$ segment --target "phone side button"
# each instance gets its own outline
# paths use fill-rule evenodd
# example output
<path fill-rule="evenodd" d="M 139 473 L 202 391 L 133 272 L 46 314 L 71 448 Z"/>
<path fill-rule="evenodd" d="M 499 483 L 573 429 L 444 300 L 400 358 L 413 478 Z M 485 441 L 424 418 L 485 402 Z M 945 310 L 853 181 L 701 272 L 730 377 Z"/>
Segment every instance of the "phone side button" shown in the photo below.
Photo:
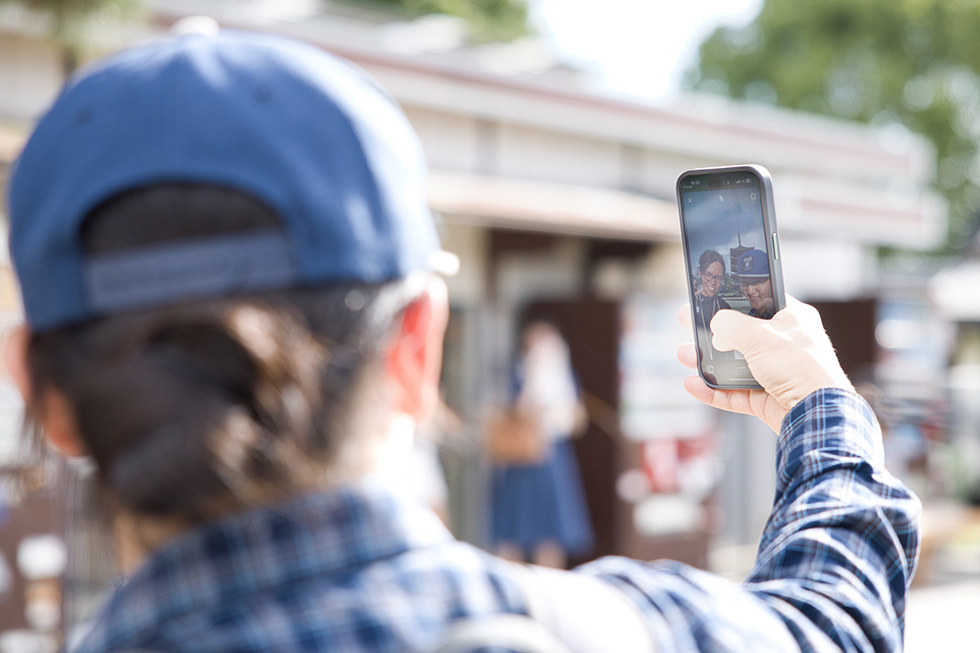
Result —
<path fill-rule="evenodd" d="M 773 255 L 775 260 L 779 260 L 780 256 L 778 239 L 777 232 L 772 232 Z"/>

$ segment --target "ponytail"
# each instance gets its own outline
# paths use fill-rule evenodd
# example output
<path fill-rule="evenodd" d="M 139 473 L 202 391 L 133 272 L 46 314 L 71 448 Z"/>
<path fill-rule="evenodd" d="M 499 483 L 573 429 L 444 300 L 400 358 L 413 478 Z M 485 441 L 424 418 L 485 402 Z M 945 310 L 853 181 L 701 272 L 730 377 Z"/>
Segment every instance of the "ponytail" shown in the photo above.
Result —
<path fill-rule="evenodd" d="M 79 436 L 96 464 L 103 487 L 116 504 L 135 513 L 174 517 L 196 522 L 238 506 L 245 506 L 316 483 L 338 459 L 352 430 L 361 386 L 385 339 L 396 313 L 390 298 L 398 284 L 367 285 L 339 284 L 326 287 L 291 289 L 122 314 L 33 335 L 27 352 L 37 398 L 49 387 L 61 390 L 73 412 Z M 157 240 L 176 238 L 190 230 L 199 236 L 204 222 L 219 231 L 268 227 L 275 219 L 262 204 L 232 190 L 171 184 L 127 193 L 94 211 L 84 229 L 90 250 L 123 248 L 133 230 L 142 238 L 150 231 Z"/>

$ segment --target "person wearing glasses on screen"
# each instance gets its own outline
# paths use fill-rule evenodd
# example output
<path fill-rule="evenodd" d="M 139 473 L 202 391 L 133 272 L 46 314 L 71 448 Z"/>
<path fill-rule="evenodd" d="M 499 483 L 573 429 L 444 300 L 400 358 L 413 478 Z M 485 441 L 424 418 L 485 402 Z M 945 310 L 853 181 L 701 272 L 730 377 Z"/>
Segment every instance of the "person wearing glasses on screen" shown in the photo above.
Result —
<path fill-rule="evenodd" d="M 738 273 L 741 292 L 748 300 L 751 308 L 748 315 L 768 319 L 772 317 L 775 311 L 770 276 L 768 257 L 766 253 L 757 249 L 750 249 L 740 256 L 738 266 Z"/>
<path fill-rule="evenodd" d="M 697 288 L 694 294 L 696 299 L 694 308 L 697 328 L 708 332 L 711 320 L 719 310 L 732 308 L 729 304 L 718 295 L 723 285 L 725 272 L 724 259 L 720 253 L 711 249 L 703 251 L 699 259 L 697 275 Z M 713 359 L 722 357 L 727 358 L 733 357 L 731 352 L 720 352 L 710 347 L 706 355 Z"/>

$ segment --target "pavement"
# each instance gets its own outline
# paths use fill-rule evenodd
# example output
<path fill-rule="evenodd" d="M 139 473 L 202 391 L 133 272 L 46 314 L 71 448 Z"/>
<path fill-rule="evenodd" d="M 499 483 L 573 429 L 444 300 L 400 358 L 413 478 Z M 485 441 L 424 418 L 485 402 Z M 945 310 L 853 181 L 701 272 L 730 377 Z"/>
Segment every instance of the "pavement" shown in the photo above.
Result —
<path fill-rule="evenodd" d="M 907 610 L 906 622 L 905 653 L 934 653 L 940 651 L 946 653 L 975 653 L 980 647 L 977 642 L 980 631 L 980 576 L 926 587 L 912 589 Z"/>
<path fill-rule="evenodd" d="M 911 589 L 906 618 L 906 653 L 961 652 L 975 653 L 980 650 L 978 642 L 980 631 L 980 510 L 956 505 L 926 504 L 923 513 L 922 545 L 918 569 Z"/>
<path fill-rule="evenodd" d="M 980 544 L 980 528 L 934 548 L 928 560 L 922 560 L 911 590 L 906 614 L 905 653 L 977 653 L 980 649 Z M 747 567 L 754 556 L 754 550 L 747 547 L 716 548 L 713 552 L 712 567 L 735 582 L 744 577 Z"/>

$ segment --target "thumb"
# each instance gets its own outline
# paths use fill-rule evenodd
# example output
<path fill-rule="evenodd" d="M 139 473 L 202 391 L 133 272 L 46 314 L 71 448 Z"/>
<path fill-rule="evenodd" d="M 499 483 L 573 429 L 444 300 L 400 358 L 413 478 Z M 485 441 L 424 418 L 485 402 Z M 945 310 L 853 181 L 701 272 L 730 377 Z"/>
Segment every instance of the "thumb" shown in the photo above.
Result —
<path fill-rule="evenodd" d="M 768 320 L 748 316 L 732 310 L 719 311 L 711 323 L 716 348 L 725 350 L 736 349 L 745 356 L 750 372 L 771 397 L 787 410 L 813 391 L 827 387 L 836 387 L 853 390 L 838 361 L 832 345 L 826 334 L 816 309 L 787 295 L 787 306 Z"/>
<path fill-rule="evenodd" d="M 765 339 L 767 335 L 765 330 L 766 322 L 732 309 L 724 309 L 717 312 L 710 323 L 710 330 L 713 335 L 712 344 L 718 351 L 725 351 L 736 350 L 744 354 L 755 345 Z"/>

